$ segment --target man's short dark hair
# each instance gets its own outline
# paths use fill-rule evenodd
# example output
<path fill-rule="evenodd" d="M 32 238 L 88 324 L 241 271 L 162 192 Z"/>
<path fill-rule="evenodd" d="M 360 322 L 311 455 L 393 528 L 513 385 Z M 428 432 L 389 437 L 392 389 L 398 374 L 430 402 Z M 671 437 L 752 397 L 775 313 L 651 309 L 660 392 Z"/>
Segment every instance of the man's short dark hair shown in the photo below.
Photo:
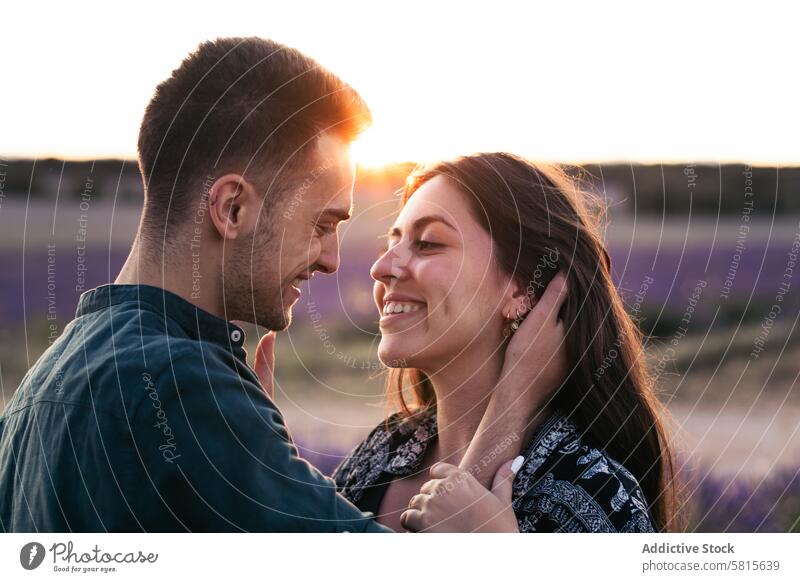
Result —
<path fill-rule="evenodd" d="M 145 185 L 144 233 L 163 241 L 199 202 L 204 181 L 228 172 L 240 173 L 271 195 L 276 195 L 287 178 L 312 163 L 318 137 L 325 131 L 351 142 L 371 121 L 369 109 L 356 91 L 335 75 L 301 52 L 271 40 L 252 38 L 224 38 L 203 43 L 181 63 L 168 79 L 159 84 L 145 112 L 138 139 L 139 163 Z"/>

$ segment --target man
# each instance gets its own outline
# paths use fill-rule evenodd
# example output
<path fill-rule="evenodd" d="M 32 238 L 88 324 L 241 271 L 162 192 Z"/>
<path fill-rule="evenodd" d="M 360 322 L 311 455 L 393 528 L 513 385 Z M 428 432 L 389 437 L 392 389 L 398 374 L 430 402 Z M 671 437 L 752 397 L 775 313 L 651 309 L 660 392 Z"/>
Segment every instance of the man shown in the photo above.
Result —
<path fill-rule="evenodd" d="M 336 493 L 332 482 L 299 457 L 271 396 L 272 332 L 261 341 L 256 359 L 257 374 L 247 365 L 243 330 L 231 321 L 248 321 L 275 331 L 288 327 L 301 282 L 318 272 L 333 273 L 339 267 L 338 225 L 349 217 L 355 171 L 348 145 L 370 121 L 370 112 L 355 90 L 302 53 L 271 41 L 255 38 L 232 38 L 203 43 L 156 90 L 142 121 L 138 142 L 139 162 L 145 186 L 144 212 L 131 252 L 115 282 L 82 294 L 75 318 L 29 371 L 0 419 L 0 522 L 4 531 L 387 531 Z M 518 426 L 523 429 L 531 415 L 512 412 L 508 404 L 526 395 L 518 389 L 529 370 L 518 368 L 499 392 L 462 466 L 469 468 Z M 505 459 L 491 462 L 492 472 Z"/>

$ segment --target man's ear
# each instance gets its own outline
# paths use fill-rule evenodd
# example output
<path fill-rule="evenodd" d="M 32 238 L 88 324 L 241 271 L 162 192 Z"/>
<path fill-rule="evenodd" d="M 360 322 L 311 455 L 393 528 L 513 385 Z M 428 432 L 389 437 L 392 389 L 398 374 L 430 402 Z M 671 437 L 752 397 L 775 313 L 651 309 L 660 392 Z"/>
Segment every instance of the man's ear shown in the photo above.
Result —
<path fill-rule="evenodd" d="M 261 201 L 254 187 L 244 178 L 238 174 L 226 174 L 215 181 L 209 191 L 208 213 L 217 231 L 223 239 L 233 240 L 249 234 L 255 229 L 261 206 Z"/>

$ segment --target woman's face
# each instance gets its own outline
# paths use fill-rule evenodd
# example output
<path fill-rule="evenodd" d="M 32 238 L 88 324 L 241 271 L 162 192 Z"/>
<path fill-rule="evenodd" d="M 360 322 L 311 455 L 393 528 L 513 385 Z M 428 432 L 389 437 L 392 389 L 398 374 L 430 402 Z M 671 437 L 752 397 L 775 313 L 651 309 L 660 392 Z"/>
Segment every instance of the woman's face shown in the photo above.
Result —
<path fill-rule="evenodd" d="M 378 352 L 380 359 L 389 367 L 413 367 L 431 373 L 457 358 L 485 358 L 495 353 L 502 340 L 503 314 L 508 311 L 509 300 L 515 287 L 510 278 L 502 273 L 497 265 L 494 247 L 491 237 L 472 216 L 466 195 L 445 177 L 437 176 L 422 184 L 406 203 L 389 232 L 387 249 L 371 268 L 371 275 L 375 279 L 374 298 L 381 315 L 379 326 L 382 334 Z"/>

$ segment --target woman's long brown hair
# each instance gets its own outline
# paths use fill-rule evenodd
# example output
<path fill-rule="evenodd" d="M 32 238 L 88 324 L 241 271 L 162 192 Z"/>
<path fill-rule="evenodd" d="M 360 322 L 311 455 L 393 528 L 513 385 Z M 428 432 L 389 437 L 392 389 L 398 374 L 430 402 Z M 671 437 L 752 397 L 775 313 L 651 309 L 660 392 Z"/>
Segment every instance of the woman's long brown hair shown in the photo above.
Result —
<path fill-rule="evenodd" d="M 626 310 L 611 278 L 611 263 L 600 234 L 605 208 L 599 199 L 580 189 L 577 183 L 558 168 L 540 166 L 508 153 L 482 153 L 415 169 L 409 177 L 401 197 L 403 205 L 424 182 L 443 174 L 465 193 L 474 216 L 493 239 L 500 267 L 539 297 L 556 271 L 541 268 L 557 257 L 558 267 L 567 274 L 568 294 L 560 314 L 567 327 L 566 346 L 571 373 L 551 403 L 570 417 L 592 445 L 600 448 L 631 471 L 640 483 L 658 531 L 678 530 L 674 460 L 663 419 L 665 409 L 656 396 L 643 345 L 644 335 Z M 436 406 L 436 397 L 430 381 L 422 371 L 410 368 L 390 369 L 388 384 L 389 397 L 398 403 L 402 414 L 408 416 Z"/>

